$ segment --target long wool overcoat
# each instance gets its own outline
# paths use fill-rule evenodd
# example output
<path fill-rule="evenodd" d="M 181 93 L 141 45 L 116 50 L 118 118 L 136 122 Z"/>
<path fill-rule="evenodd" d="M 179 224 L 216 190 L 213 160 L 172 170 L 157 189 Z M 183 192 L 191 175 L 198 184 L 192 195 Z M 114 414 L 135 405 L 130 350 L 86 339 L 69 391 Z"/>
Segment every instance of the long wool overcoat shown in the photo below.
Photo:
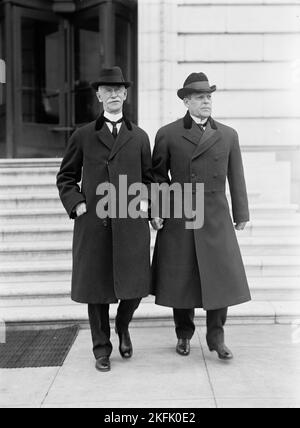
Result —
<path fill-rule="evenodd" d="M 149 187 L 152 181 L 151 164 L 151 151 L 148 135 L 142 130 L 125 119 L 115 141 L 105 122 L 102 114 L 98 120 L 87 125 L 76 131 L 71 138 L 57 177 L 57 184 L 61 200 L 70 218 L 75 219 L 73 245 L 72 299 L 78 303 L 99 304 L 115 303 L 119 300 L 142 298 L 149 295 L 151 280 L 150 255 L 150 230 L 148 220 L 144 218 L 132 219 L 133 218 L 100 219 L 97 215 L 96 211 L 98 203 L 103 196 L 97 196 L 96 192 L 97 186 L 103 183 L 112 183 L 117 191 L 117 204 L 119 200 L 119 175 L 127 175 L 128 187 L 135 183 L 142 183 Z M 74 213 L 76 205 L 85 201 L 87 205 L 87 213 L 77 219 Z M 134 198 L 128 196 L 128 202 Z"/>
<path fill-rule="evenodd" d="M 204 225 L 201 229 L 187 230 L 185 226 L 186 219 L 169 218 L 165 220 L 164 228 L 158 232 L 154 255 L 152 271 L 152 294 L 156 295 L 156 304 L 181 309 L 202 307 L 206 310 L 220 309 L 249 301 L 251 298 L 244 267 L 226 195 L 226 181 L 228 177 L 232 201 L 233 219 L 236 223 L 249 221 L 248 201 L 239 141 L 236 131 L 210 118 L 204 134 L 187 112 L 186 117 L 166 126 L 158 132 L 153 157 L 153 176 L 157 183 L 205 183 L 204 204 Z"/>

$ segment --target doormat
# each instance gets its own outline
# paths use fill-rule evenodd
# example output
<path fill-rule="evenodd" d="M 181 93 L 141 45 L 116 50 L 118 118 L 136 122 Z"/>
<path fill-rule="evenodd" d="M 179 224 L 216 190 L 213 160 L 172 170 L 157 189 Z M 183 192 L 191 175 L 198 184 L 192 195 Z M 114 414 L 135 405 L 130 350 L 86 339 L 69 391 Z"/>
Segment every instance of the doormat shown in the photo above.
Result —
<path fill-rule="evenodd" d="M 79 330 L 79 326 L 73 326 L 68 328 L 53 330 L 39 330 L 17 331 L 8 331 L 6 337 L 6 343 L 0 345 L 0 369 L 36 368 L 47 367 L 61 367 L 77 337 Z"/>

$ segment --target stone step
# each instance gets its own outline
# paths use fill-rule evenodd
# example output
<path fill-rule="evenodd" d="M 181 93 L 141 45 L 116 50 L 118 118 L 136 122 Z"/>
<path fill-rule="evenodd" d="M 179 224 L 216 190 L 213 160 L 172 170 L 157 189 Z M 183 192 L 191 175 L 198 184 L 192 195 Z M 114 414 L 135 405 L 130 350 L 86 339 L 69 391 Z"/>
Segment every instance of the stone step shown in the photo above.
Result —
<path fill-rule="evenodd" d="M 237 233 L 238 236 L 251 237 L 286 237 L 290 236 L 292 237 L 296 237 L 300 236 L 300 220 L 298 215 L 296 218 L 284 219 L 273 219 L 275 218 L 267 219 L 261 219 L 251 220 L 248 224 L 245 230 Z"/>
<path fill-rule="evenodd" d="M 58 305 L 70 303 L 70 293 L 71 285 L 69 281 L 64 282 L 42 282 L 4 283 L 0 284 L 0 307 L 15 306 L 22 306 L 36 305 L 37 301 L 41 305 L 49 305 L 50 301 Z M 262 301 L 271 301 L 300 300 L 300 277 L 288 277 L 284 278 L 274 277 L 268 278 L 249 278 L 249 284 L 253 300 Z"/>
<path fill-rule="evenodd" d="M 269 219 L 278 218 L 286 218 L 290 219 L 297 218 L 300 214 L 299 210 L 299 206 L 295 204 L 273 204 L 254 204 L 250 205 L 250 216 L 255 219 L 258 218 L 265 218 Z"/>
<path fill-rule="evenodd" d="M 4 210 L 0 210 L 0 226 L 13 225 L 25 225 L 48 224 L 62 224 L 66 225 L 70 223 L 70 221 L 65 211 L 62 206 L 60 208 L 52 209 L 49 208 L 45 209 L 26 209 L 20 210 L 16 209 Z"/>
<path fill-rule="evenodd" d="M 52 178 L 56 176 L 59 170 L 59 165 L 45 164 L 43 167 L 43 165 L 28 167 L 20 165 L 21 166 L 16 168 L 7 166 L 3 167 L 0 166 L 0 175 L 1 183 L 10 182 L 15 179 L 20 180 L 23 178 L 29 180 L 33 181 L 38 178 L 38 179 L 46 177 L 48 178 Z"/>
<path fill-rule="evenodd" d="M 23 224 L 22 220 L 26 214 L 14 214 L 18 220 L 15 224 L 0 222 L 0 242 L 20 242 L 59 241 L 63 241 L 72 242 L 74 222 L 68 219 L 66 215 L 64 216 L 63 211 L 58 211 L 62 214 L 53 211 L 53 216 L 59 220 L 56 222 L 51 221 L 47 222 L 46 217 L 43 212 L 38 211 L 35 215 L 41 220 L 34 223 Z M 258 219 L 249 223 L 244 231 L 237 232 L 238 239 L 266 237 L 271 238 L 277 238 L 300 237 L 300 219 L 287 220 L 287 219 L 270 220 L 264 219 Z M 155 240 L 155 233 L 152 229 L 152 239 Z"/>
<path fill-rule="evenodd" d="M 34 224 L 22 224 L 21 220 L 15 224 L 4 224 L 0 222 L 0 243 L 17 242 L 26 242 L 30 241 L 35 243 L 41 241 L 63 241 L 72 242 L 74 222 L 65 217 L 64 221 L 59 214 L 60 221 L 56 222 L 37 222 Z M 245 230 L 241 232 L 237 232 L 238 239 L 251 238 L 281 238 L 296 237 L 300 236 L 300 220 L 257 220 L 249 223 Z M 155 233 L 152 229 L 152 240 L 155 240 Z M 44 215 L 37 214 L 40 219 Z"/>
<path fill-rule="evenodd" d="M 57 281 L 62 282 L 71 280 L 71 260 L 55 260 L 53 261 L 25 261 L 11 262 L 1 263 L 0 270 L 0 283 L 13 282 L 20 282 L 33 281 L 31 282 Z M 300 277 L 300 266 L 299 257 L 291 256 L 259 256 L 245 256 L 244 259 L 247 275 L 250 277 L 274 277 L 278 276 L 283 278 L 286 277 Z"/>
<path fill-rule="evenodd" d="M 52 224 L 20 225 L 8 225 L 4 226 L 0 225 L 0 242 L 37 242 L 42 241 L 63 241 L 72 242 L 73 230 L 74 224 L 71 220 L 68 223 L 59 225 Z"/>
<path fill-rule="evenodd" d="M 300 256 L 300 235 L 298 236 L 294 236 L 280 237 L 274 236 L 261 237 L 257 236 L 253 237 L 246 237 L 242 235 L 238 235 L 238 239 L 243 256 L 262 256 L 260 255 L 268 256 Z M 300 262 L 300 257 L 299 258 L 299 264 Z"/>
<path fill-rule="evenodd" d="M 23 193 L 19 194 L 7 195 L 0 195 L 0 204 L 3 209 L 16 209 L 20 210 L 32 208 L 34 209 L 39 208 L 61 208 L 61 202 L 58 196 L 58 192 L 54 193 L 45 194 L 38 194 L 32 195 Z"/>
<path fill-rule="evenodd" d="M 43 186 L 41 186 L 41 191 L 35 191 L 27 192 L 26 190 L 22 189 L 21 193 L 15 193 L 15 191 L 5 191 L 5 195 L 0 193 L 0 205 L 3 210 L 12 210 L 16 209 L 20 210 L 39 209 L 56 209 L 61 208 L 61 202 L 59 198 L 57 189 L 53 186 L 53 192 L 49 193 L 45 193 L 43 190 Z M 282 218 L 286 218 L 299 213 L 299 206 L 294 204 L 273 204 L 251 203 L 250 208 L 251 216 L 255 218 Z M 12 188 L 21 190 L 18 186 L 11 186 Z M 45 188 L 49 188 L 48 184 L 45 184 Z"/>
<path fill-rule="evenodd" d="M 70 260 L 72 257 L 72 239 L 65 241 L 45 241 L 33 242 L 30 240 L 26 242 L 0 242 L 0 262 L 19 261 L 46 261 L 62 260 L 66 259 Z M 240 237 L 239 242 L 243 256 L 247 256 L 289 256 L 300 256 L 300 237 L 244 237 Z M 155 242 L 155 235 L 152 233 L 151 249 L 153 250 Z"/>
<path fill-rule="evenodd" d="M 54 180 L 48 180 L 42 179 L 42 180 L 38 178 L 36 183 L 34 183 L 24 180 L 21 182 L 7 183 L 3 183 L 1 180 L 0 187 L 0 195 L 12 195 L 10 196 L 19 195 L 28 195 L 35 196 L 36 194 L 40 194 L 44 195 L 51 194 L 49 195 L 57 194 L 58 196 L 58 191 L 55 184 Z"/>
<path fill-rule="evenodd" d="M 83 328 L 88 326 L 87 306 L 73 303 L 67 305 L 55 306 L 38 305 L 25 307 L 21 306 L 1 308 L 1 318 L 7 326 L 25 328 L 28 326 L 40 327 L 61 325 L 78 324 Z M 290 324 L 300 319 L 300 302 L 287 301 L 281 302 L 259 302 L 253 301 L 246 304 L 230 308 L 227 321 L 228 325 L 233 324 Z M 136 312 L 133 321 L 132 326 L 148 326 L 168 325 L 172 328 L 174 324 L 172 314 L 172 310 L 169 308 L 158 306 L 149 301 L 148 303 L 142 303 Z M 204 310 L 196 310 L 196 319 L 198 325 L 205 325 L 206 314 Z M 110 313 L 111 319 L 113 324 L 116 315 L 117 305 L 112 305 Z"/>
<path fill-rule="evenodd" d="M 66 260 L 64 259 L 71 260 L 72 256 L 72 240 L 68 241 L 64 241 L 60 242 L 56 241 L 44 241 L 32 243 L 31 241 L 25 242 L 18 242 L 0 243 L 0 262 L 19 261 L 43 261 Z"/>

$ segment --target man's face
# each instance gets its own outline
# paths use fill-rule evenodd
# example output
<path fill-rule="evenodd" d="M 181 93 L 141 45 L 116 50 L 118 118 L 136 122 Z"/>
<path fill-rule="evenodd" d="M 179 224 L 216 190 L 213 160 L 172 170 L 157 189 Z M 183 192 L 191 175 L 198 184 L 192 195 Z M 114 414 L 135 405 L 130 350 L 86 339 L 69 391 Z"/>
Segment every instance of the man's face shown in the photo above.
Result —
<path fill-rule="evenodd" d="M 184 99 L 185 106 L 187 107 L 191 115 L 192 115 L 201 119 L 205 119 L 210 117 L 212 113 L 212 95 L 209 93 L 196 93 Z"/>
<path fill-rule="evenodd" d="M 127 97 L 127 91 L 125 86 L 102 86 L 98 88 L 97 97 L 100 103 L 103 103 L 104 110 L 112 114 L 117 114 L 123 111 L 123 105 Z"/>

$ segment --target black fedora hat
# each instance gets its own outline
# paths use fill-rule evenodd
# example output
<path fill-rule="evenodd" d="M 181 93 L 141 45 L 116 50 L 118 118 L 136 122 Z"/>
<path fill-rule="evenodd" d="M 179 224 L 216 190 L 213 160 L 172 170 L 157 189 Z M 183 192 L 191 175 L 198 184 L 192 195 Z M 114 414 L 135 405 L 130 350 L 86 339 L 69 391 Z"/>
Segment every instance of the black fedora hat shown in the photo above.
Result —
<path fill-rule="evenodd" d="M 184 99 L 185 97 L 194 93 L 212 93 L 216 91 L 217 87 L 214 85 L 215 86 L 210 86 L 207 76 L 203 73 L 202 72 L 198 73 L 192 73 L 186 80 L 182 89 L 178 90 L 178 94 L 179 98 Z"/>
<path fill-rule="evenodd" d="M 99 78 L 100 79 L 95 82 L 91 83 L 91 86 L 96 90 L 98 90 L 99 86 L 119 86 L 117 85 L 124 86 L 126 88 L 130 87 L 132 84 L 132 82 L 125 81 L 122 71 L 120 67 L 114 66 L 116 67 L 102 69 Z"/>

